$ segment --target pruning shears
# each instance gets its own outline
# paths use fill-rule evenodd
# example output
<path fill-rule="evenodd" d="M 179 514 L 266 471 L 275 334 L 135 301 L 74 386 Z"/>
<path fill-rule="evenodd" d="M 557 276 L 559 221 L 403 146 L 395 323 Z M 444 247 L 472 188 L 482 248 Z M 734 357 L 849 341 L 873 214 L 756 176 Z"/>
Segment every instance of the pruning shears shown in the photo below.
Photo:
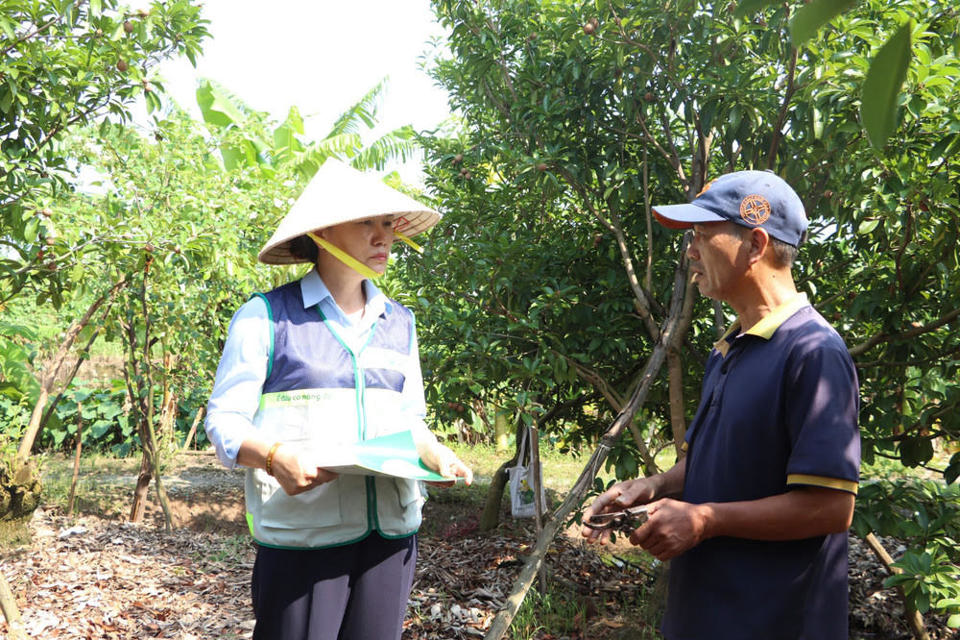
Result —
<path fill-rule="evenodd" d="M 602 531 L 613 530 L 628 534 L 643 524 L 647 519 L 647 513 L 648 509 L 647 504 L 635 507 L 629 508 L 620 511 L 597 514 L 584 521 L 583 524 L 589 528 Z"/>

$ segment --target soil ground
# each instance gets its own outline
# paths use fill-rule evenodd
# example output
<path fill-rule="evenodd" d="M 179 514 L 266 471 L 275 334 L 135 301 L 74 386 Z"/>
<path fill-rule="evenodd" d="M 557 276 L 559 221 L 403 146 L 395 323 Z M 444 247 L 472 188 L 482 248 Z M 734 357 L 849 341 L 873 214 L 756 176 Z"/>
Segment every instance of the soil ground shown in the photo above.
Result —
<path fill-rule="evenodd" d="M 1 568 L 14 593 L 30 638 L 177 638 L 181 640 L 250 638 L 253 624 L 249 603 L 249 575 L 255 553 L 245 525 L 241 473 L 222 469 L 211 455 L 181 455 L 164 477 L 176 528 L 171 533 L 162 532 L 162 517 L 152 489 L 145 523 L 134 525 L 124 522 L 135 480 L 133 474 L 92 470 L 82 477 L 75 516 L 65 515 L 61 506 L 46 504 L 29 522 L 30 540 L 4 550 Z M 510 591 L 535 537 L 531 521 L 510 519 L 505 498 L 500 528 L 485 534 L 477 532 L 477 501 L 465 505 L 462 492 L 431 489 L 420 537 L 420 558 L 403 640 L 481 638 Z M 548 556 L 547 596 L 531 594 L 515 619 L 512 637 L 541 640 L 635 640 L 660 638 L 655 629 L 662 592 L 659 569 L 623 541 L 600 550 L 583 545 L 573 528 L 556 540 Z M 881 588 L 886 572 L 867 548 L 851 538 L 851 638 L 857 640 L 904 640 L 910 636 L 902 620 L 902 604 L 895 592 Z M 931 640 L 953 637 L 940 619 L 927 619 Z M 885 540 L 885 545 L 896 555 L 897 541 Z M 6 637 L 7 625 L 0 621 L 0 638 Z"/>

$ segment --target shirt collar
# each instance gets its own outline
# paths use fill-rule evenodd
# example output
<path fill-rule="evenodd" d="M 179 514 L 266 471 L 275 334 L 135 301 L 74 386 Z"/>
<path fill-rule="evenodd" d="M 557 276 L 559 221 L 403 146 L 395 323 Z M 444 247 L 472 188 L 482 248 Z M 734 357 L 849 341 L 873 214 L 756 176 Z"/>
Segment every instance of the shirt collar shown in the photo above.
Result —
<path fill-rule="evenodd" d="M 319 304 L 328 298 L 332 304 L 336 304 L 330 291 L 314 267 L 300 280 L 301 292 L 305 309 Z M 393 304 L 369 279 L 365 279 L 362 284 L 366 295 L 365 316 L 370 317 L 376 317 L 392 311 Z"/>
<path fill-rule="evenodd" d="M 805 293 L 798 293 L 774 309 L 743 334 L 752 335 L 769 340 L 780 326 L 800 309 L 809 304 Z M 740 332 L 740 321 L 736 320 L 713 346 L 725 357 L 732 342 L 732 338 Z"/>

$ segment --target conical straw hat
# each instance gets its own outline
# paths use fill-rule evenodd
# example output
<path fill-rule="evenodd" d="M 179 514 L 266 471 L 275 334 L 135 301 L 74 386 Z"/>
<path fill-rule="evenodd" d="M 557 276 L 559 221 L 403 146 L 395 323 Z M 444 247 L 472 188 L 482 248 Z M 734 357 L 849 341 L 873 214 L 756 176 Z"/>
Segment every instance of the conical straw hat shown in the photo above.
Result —
<path fill-rule="evenodd" d="M 290 241 L 309 232 L 349 221 L 390 214 L 394 215 L 394 230 L 406 236 L 414 236 L 432 227 L 442 218 L 440 214 L 410 197 L 388 186 L 375 174 L 361 172 L 335 159 L 328 159 L 319 169 L 258 255 L 259 261 L 269 264 L 289 264 L 306 261 L 292 255 L 289 249 Z"/>

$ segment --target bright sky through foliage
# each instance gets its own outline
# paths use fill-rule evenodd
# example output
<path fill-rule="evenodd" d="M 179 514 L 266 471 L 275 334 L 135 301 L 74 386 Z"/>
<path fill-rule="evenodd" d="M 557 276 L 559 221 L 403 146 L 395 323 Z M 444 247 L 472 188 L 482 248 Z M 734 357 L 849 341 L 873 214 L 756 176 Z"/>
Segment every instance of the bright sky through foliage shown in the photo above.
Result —
<path fill-rule="evenodd" d="M 212 37 L 206 41 L 196 69 L 184 58 L 162 64 L 159 72 L 165 79 L 165 88 L 178 102 L 199 118 L 195 95 L 197 78 L 215 79 L 255 109 L 269 112 L 276 120 L 283 120 L 290 106 L 297 106 L 306 119 L 306 132 L 309 140 L 324 136 L 336 118 L 387 75 L 389 80 L 379 115 L 381 125 L 370 137 L 409 123 L 419 130 L 432 128 L 448 117 L 447 96 L 420 68 L 421 59 L 433 50 L 430 39 L 443 35 L 443 28 L 435 22 L 428 0 L 338 0 L 271 0 L 206 0 L 204 10 Z M 408 181 L 417 174 L 416 168 L 405 168 L 400 171 Z"/>

